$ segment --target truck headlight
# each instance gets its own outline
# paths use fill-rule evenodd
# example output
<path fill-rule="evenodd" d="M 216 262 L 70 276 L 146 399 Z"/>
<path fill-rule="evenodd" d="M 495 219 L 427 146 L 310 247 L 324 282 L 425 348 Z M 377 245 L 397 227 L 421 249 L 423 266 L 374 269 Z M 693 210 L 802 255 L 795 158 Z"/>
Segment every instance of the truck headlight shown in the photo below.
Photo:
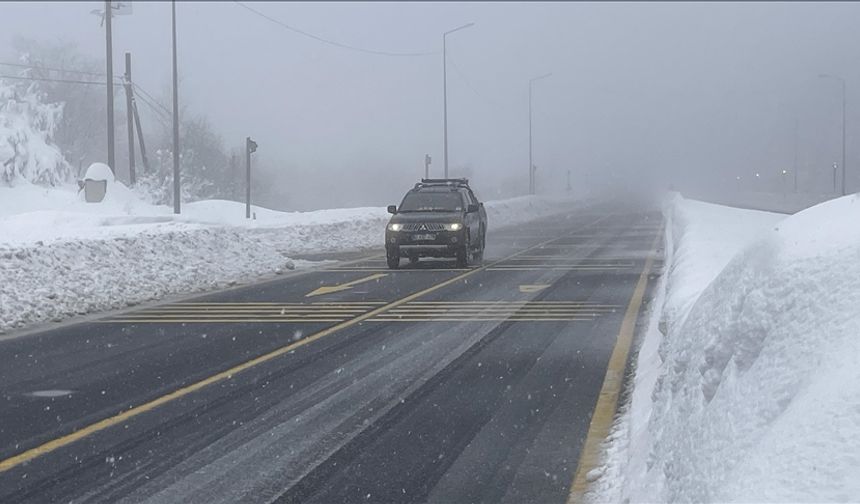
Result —
<path fill-rule="evenodd" d="M 461 229 L 462 229 L 463 225 L 460 223 L 452 223 L 450 224 L 445 224 L 444 226 L 446 231 L 457 231 Z"/>
<path fill-rule="evenodd" d="M 403 224 L 399 223 L 393 223 L 388 225 L 388 229 L 391 231 L 398 232 L 396 231 L 401 231 L 403 227 Z"/>

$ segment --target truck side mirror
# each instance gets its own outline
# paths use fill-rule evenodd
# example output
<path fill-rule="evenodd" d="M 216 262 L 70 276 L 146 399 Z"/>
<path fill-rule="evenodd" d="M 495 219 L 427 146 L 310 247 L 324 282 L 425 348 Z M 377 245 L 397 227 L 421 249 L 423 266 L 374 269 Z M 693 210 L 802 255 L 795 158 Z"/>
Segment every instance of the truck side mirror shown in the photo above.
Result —
<path fill-rule="evenodd" d="M 479 210 L 479 206 L 476 204 L 469 204 L 467 209 L 467 213 L 471 213 L 478 212 Z"/>
<path fill-rule="evenodd" d="M 387 208 L 388 213 L 392 214 L 396 214 L 396 205 L 389 205 Z"/>

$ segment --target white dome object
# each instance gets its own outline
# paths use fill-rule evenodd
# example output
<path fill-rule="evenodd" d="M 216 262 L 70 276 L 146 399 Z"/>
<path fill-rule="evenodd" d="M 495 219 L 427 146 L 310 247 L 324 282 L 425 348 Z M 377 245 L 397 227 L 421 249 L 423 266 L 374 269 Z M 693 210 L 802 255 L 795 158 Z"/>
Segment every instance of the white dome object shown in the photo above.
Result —
<path fill-rule="evenodd" d="M 115 177 L 110 167 L 104 163 L 97 162 L 91 164 L 87 169 L 85 174 L 82 180 L 106 181 L 110 183 L 115 181 Z"/>

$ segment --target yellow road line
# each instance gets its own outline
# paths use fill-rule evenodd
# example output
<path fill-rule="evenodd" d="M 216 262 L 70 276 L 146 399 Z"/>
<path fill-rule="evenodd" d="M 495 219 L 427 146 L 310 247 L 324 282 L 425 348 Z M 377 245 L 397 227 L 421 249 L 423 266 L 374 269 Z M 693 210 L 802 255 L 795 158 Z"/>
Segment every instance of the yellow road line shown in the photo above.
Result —
<path fill-rule="evenodd" d="M 129 319 L 147 318 L 152 319 L 163 319 L 167 320 L 180 318 L 199 319 L 240 318 L 246 319 L 251 318 L 269 319 L 272 318 L 294 318 L 298 319 L 317 318 L 345 318 L 357 315 L 355 314 L 324 313 L 318 314 L 291 314 L 287 313 L 283 314 L 276 313 L 268 314 L 259 314 L 255 313 L 245 314 L 216 313 L 210 314 L 169 314 L 165 315 L 157 314 L 144 314 L 128 315 L 116 318 Z"/>
<path fill-rule="evenodd" d="M 465 305 L 470 304 L 496 306 L 540 305 L 554 305 L 590 306 L 621 307 L 618 305 L 610 305 L 591 302 L 565 301 L 554 301 L 550 300 L 534 301 L 523 300 L 513 301 L 478 301 L 465 300 L 456 302 L 446 301 L 412 301 L 408 306 L 423 305 Z"/>
<path fill-rule="evenodd" d="M 565 307 L 543 308 L 491 308 L 487 307 L 469 308 L 446 308 L 442 307 L 438 308 L 426 307 L 421 308 L 399 308 L 391 310 L 392 313 L 401 312 L 428 313 L 456 313 L 460 312 L 479 313 L 483 313 L 487 312 L 494 313 L 506 313 L 529 312 L 547 313 L 564 312 L 610 312 L 614 310 L 610 309 L 597 309 L 588 307 L 572 308 Z"/>
<path fill-rule="evenodd" d="M 573 504 L 582 502 L 588 487 L 587 474 L 600 463 L 601 445 L 608 435 L 616 412 L 630 349 L 632 344 L 635 328 L 648 281 L 648 275 L 651 269 L 661 234 L 659 230 L 651 246 L 651 251 L 640 275 L 624 316 L 614 349 L 610 357 L 606 373 L 590 423 L 588 433 L 580 455 L 579 461 L 566 503 Z"/>
<path fill-rule="evenodd" d="M 478 272 L 483 271 L 495 263 L 470 270 L 353 318 L 324 329 L 305 338 L 279 348 L 162 396 L 118 414 L 86 426 L 74 432 L 59 437 L 13 456 L 0 460 L 0 473 L 7 471 L 19 465 L 73 443 L 86 437 L 121 423 L 177 399 L 181 398 L 212 384 L 229 379 L 237 374 L 286 354 L 298 348 L 369 319 L 425 295 L 457 282 Z M 509 259 L 564 237 L 557 237 L 524 249 L 505 258 Z M 608 216 L 603 216 L 586 225 L 588 226 L 596 224 Z"/>
<path fill-rule="evenodd" d="M 298 314 L 343 314 L 350 315 L 363 313 L 366 309 L 357 309 L 353 310 L 345 309 L 296 310 L 262 309 L 213 309 L 199 310 L 178 309 L 174 310 L 146 310 L 139 313 L 150 315 L 180 315 L 184 314 L 199 315 L 222 314 L 270 314 L 275 315 Z"/>
<path fill-rule="evenodd" d="M 333 270 L 327 270 L 329 271 L 352 272 L 390 272 L 394 274 L 414 272 L 456 272 L 469 271 L 468 268 L 410 268 L 400 268 L 396 270 L 393 270 L 381 267 L 376 267 L 372 268 L 368 267 L 369 268 L 356 268 Z"/>
<path fill-rule="evenodd" d="M 581 317 L 575 318 L 571 317 L 565 318 L 545 318 L 501 317 L 466 317 L 454 318 L 448 317 L 400 318 L 396 317 L 390 318 L 386 317 L 372 318 L 369 322 L 460 322 L 483 321 L 507 321 L 518 322 L 531 321 L 535 322 L 542 321 L 592 321 L 594 318 L 585 318 Z"/>
<path fill-rule="evenodd" d="M 559 270 L 571 271 L 594 272 L 620 271 L 624 270 L 628 270 L 631 268 L 581 268 L 559 267 L 493 267 L 495 268 L 490 268 L 486 271 L 500 272 L 498 271 L 536 271 Z"/>
<path fill-rule="evenodd" d="M 183 324 L 212 323 L 306 323 L 341 322 L 349 319 L 346 317 L 341 318 L 298 319 L 279 319 L 281 318 L 261 319 L 238 318 L 232 319 L 223 318 L 204 319 L 160 319 L 156 318 L 148 319 L 124 319 L 97 321 L 97 323 L 104 324 L 122 323 L 131 324 L 174 324 L 181 323 Z"/>
<path fill-rule="evenodd" d="M 343 301 L 341 302 L 315 302 L 311 303 L 293 302 L 249 302 L 245 303 L 241 302 L 210 302 L 188 303 L 173 303 L 165 306 L 199 307 L 218 306 L 249 306 L 278 307 L 283 306 L 287 307 L 292 306 L 342 306 L 346 307 L 359 306 L 378 306 L 388 304 L 384 301 L 376 302 L 367 301 L 365 302 L 355 302 Z"/>
<path fill-rule="evenodd" d="M 406 311 L 427 313 L 428 312 L 501 312 L 505 313 L 510 312 L 545 312 L 549 313 L 556 312 L 610 311 L 614 308 L 597 308 L 593 306 L 524 306 L 502 306 L 496 307 L 490 306 L 460 307 L 437 306 L 413 306 L 393 309 L 392 312 L 399 311 Z"/>

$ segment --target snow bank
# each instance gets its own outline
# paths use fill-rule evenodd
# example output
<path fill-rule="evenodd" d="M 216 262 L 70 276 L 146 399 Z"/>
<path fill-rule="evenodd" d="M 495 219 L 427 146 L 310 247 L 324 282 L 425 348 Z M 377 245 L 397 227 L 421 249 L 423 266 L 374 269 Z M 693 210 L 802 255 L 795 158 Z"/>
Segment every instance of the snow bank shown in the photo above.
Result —
<path fill-rule="evenodd" d="M 623 477 L 611 481 L 604 477 L 597 482 L 594 502 L 744 502 L 857 501 L 860 497 L 860 368 L 856 363 L 860 350 L 860 230 L 855 224 L 860 216 L 860 199 L 848 195 L 786 218 L 680 200 L 670 204 L 671 263 L 665 275 L 666 297 L 660 326 L 666 337 L 652 325 L 638 359 L 632 404 L 617 426 L 604 473 Z M 705 253 L 709 243 L 721 245 L 722 252 Z"/>
<path fill-rule="evenodd" d="M 759 192 L 741 192 L 737 193 L 727 194 L 718 197 L 704 194 L 699 199 L 713 203 L 748 209 L 759 210 L 792 214 L 837 197 L 833 193 L 825 194 L 795 193 L 791 192 L 785 193 Z"/>
<path fill-rule="evenodd" d="M 254 220 L 245 219 L 245 204 L 228 201 L 202 201 L 183 205 L 183 213 L 176 217 L 170 208 L 146 204 L 119 182 L 112 182 L 104 202 L 96 204 L 83 203 L 72 186 L 48 189 L 24 183 L 12 188 L 0 187 L 0 333 L 42 321 L 61 320 L 73 315 L 127 306 L 171 294 L 195 292 L 248 281 L 294 267 L 289 255 L 316 252 L 339 252 L 382 247 L 385 224 L 390 216 L 380 207 L 323 210 L 311 212 L 280 212 L 253 206 Z M 571 200 L 527 197 L 486 203 L 491 229 L 513 225 L 561 211 Z"/>

